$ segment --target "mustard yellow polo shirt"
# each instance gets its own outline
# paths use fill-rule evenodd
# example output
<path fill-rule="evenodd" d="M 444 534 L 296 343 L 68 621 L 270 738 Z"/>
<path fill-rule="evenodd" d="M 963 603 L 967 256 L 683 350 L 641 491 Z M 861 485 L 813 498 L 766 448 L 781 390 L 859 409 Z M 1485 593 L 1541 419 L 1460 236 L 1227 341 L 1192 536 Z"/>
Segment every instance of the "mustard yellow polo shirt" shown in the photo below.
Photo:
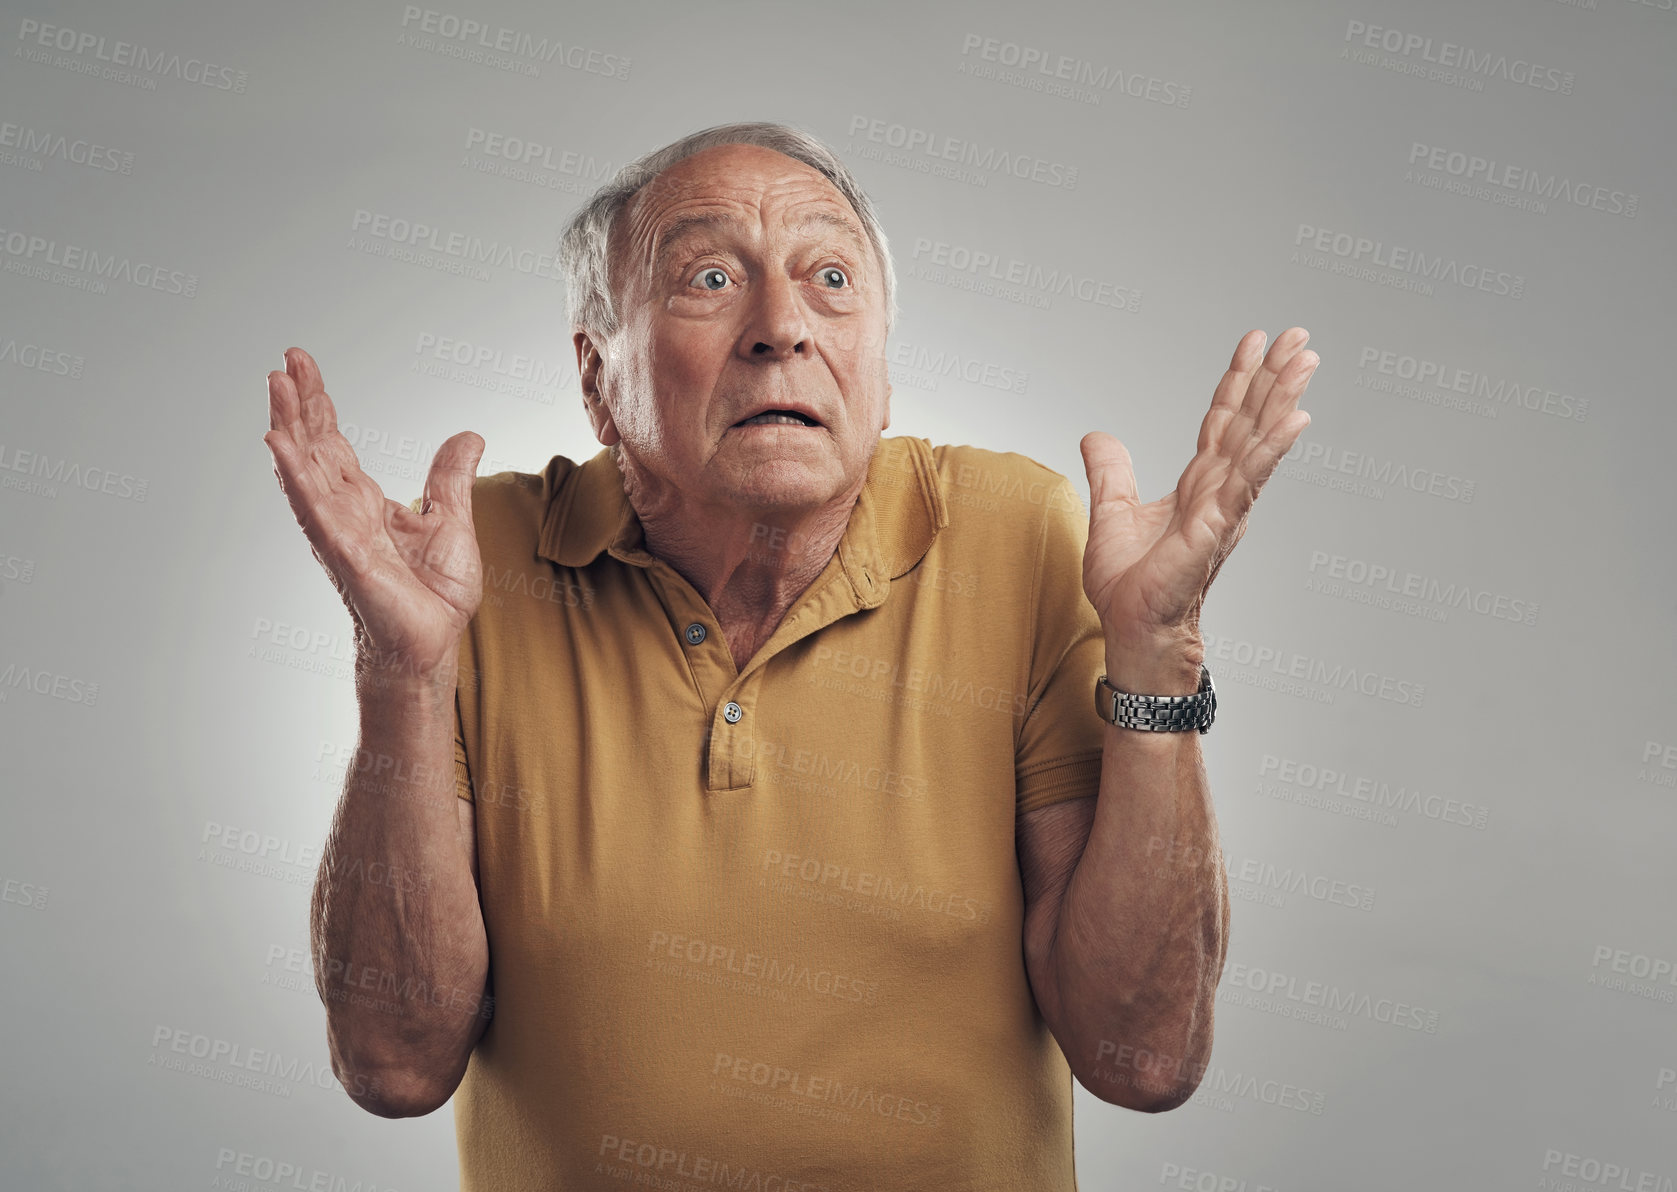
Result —
<path fill-rule="evenodd" d="M 460 646 L 458 786 L 473 801 L 495 1012 L 453 1100 L 465 1192 L 614 1188 L 1055 1192 L 1074 1189 L 1071 1070 L 1033 1003 L 1024 963 L 1021 884 L 1013 833 L 1018 812 L 1097 792 L 1103 730 L 1091 694 L 1105 655 L 1098 621 L 1080 586 L 1088 515 L 1066 478 L 1020 455 L 883 437 L 836 555 L 741 673 L 706 602 L 674 569 L 650 555 L 609 451 L 580 464 L 556 455 L 540 475 L 503 472 L 474 482 L 474 519 L 485 566 L 485 597 Z M 763 552 L 786 544 L 765 533 Z"/>

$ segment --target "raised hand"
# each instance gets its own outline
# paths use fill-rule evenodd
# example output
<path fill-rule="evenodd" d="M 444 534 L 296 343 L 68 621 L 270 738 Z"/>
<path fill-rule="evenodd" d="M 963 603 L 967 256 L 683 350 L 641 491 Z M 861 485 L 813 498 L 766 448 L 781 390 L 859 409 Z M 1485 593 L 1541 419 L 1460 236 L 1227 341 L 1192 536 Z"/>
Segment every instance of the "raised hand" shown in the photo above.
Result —
<path fill-rule="evenodd" d="M 1090 531 L 1084 559 L 1084 587 L 1103 624 L 1109 643 L 1159 642 L 1197 637 L 1199 614 L 1210 583 L 1245 531 L 1249 510 L 1263 485 L 1311 419 L 1297 405 L 1320 358 L 1304 348 L 1309 332 L 1295 326 L 1280 334 L 1265 356 L 1263 332 L 1251 331 L 1241 339 L 1202 424 L 1196 456 L 1189 462 L 1174 491 L 1151 503 L 1140 503 L 1130 456 L 1121 441 L 1103 432 L 1090 432 L 1080 444 L 1090 483 Z"/>
<path fill-rule="evenodd" d="M 264 435 L 280 485 L 316 556 L 342 597 L 354 621 L 358 652 L 388 667 L 414 666 L 421 676 L 439 666 L 451 668 L 458 642 L 482 598 L 482 568 L 471 511 L 472 484 L 485 444 L 482 438 L 469 430 L 450 437 L 437 450 L 425 483 L 422 515 L 387 497 L 360 467 L 353 448 L 338 428 L 335 409 L 311 355 L 295 346 L 285 352 L 285 369 L 268 373 L 270 431 Z"/>

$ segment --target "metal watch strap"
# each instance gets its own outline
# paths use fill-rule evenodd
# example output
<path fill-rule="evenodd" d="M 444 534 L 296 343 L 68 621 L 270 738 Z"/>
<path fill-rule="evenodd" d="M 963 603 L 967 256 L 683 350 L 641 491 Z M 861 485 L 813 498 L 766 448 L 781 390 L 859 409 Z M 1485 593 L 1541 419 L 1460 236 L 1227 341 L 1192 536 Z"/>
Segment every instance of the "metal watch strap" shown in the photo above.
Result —
<path fill-rule="evenodd" d="M 1184 731 L 1195 729 L 1202 734 L 1208 731 L 1215 717 L 1216 695 L 1208 667 L 1201 664 L 1198 690 L 1194 694 L 1165 696 L 1140 695 L 1118 691 L 1103 675 L 1098 678 L 1095 693 L 1096 710 L 1103 718 L 1117 726 L 1147 731 Z"/>

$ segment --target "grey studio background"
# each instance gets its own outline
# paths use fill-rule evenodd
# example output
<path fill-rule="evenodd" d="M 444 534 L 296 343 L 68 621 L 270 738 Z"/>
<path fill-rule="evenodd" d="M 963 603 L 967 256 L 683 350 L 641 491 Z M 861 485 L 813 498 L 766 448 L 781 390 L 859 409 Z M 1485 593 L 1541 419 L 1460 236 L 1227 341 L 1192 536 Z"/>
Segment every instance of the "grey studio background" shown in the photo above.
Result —
<path fill-rule="evenodd" d="M 488 440 L 482 474 L 592 455 L 552 252 L 561 222 L 618 165 L 697 127 L 749 118 L 798 123 L 838 150 L 879 205 L 900 277 L 892 433 L 1024 452 L 1087 486 L 1076 443 L 1098 427 L 1125 440 L 1147 501 L 1172 488 L 1239 335 L 1303 324 L 1323 362 L 1303 402 L 1315 420 L 1266 489 L 1203 617 L 1222 708 L 1204 744 L 1236 903 L 1212 1066 L 1193 1101 L 1166 1115 L 1133 1114 L 1076 1091 L 1079 1184 L 1092 1189 L 1671 1189 L 1677 1176 L 1677 712 L 1673 709 L 1672 344 L 1677 17 L 1672 0 L 1124 5 L 678 3 L 550 6 L 507 0 L 271 5 L 53 2 L 0 5 L 0 726 L 5 752 L 0 908 L 6 1077 L 0 1084 L 0 1188 L 431 1190 L 456 1186 L 452 1111 L 395 1122 L 365 1114 L 334 1083 L 308 961 L 308 893 L 356 734 L 350 621 L 278 492 L 266 446 L 265 374 L 294 343 L 315 354 L 364 465 L 392 498 L 416 497 L 436 444 L 462 428 Z"/>

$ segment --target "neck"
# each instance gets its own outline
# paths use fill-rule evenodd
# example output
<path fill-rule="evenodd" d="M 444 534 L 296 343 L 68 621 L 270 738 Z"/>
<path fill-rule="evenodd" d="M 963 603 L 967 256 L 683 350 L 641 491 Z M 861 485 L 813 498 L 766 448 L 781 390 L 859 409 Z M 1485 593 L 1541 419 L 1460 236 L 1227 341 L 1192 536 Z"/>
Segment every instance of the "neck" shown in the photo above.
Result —
<path fill-rule="evenodd" d="M 790 608 L 832 559 L 860 492 L 863 482 L 823 505 L 799 509 L 755 508 L 697 503 L 635 466 L 619 451 L 617 460 L 624 476 L 626 494 L 642 526 L 647 550 L 682 575 L 712 608 L 741 665 L 768 638 Z"/>

